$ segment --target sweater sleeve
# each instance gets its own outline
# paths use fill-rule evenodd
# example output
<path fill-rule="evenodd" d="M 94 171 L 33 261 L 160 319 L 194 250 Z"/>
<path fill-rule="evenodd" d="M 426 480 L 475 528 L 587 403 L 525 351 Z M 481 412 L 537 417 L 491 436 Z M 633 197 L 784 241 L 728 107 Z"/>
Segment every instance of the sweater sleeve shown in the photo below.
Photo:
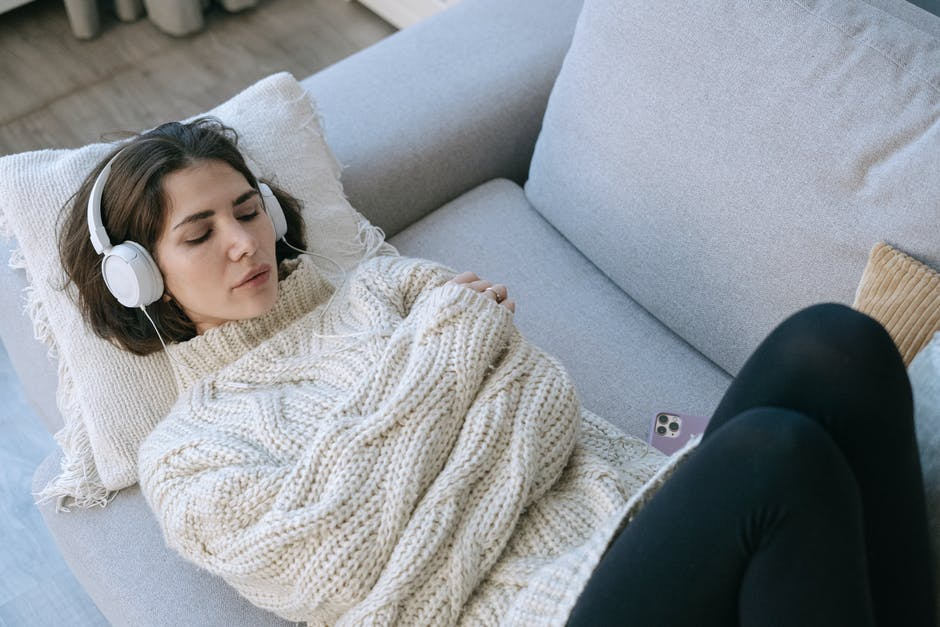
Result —
<path fill-rule="evenodd" d="M 188 559 L 222 577 L 253 602 L 291 620 L 332 623 L 366 596 L 394 552 L 418 536 L 409 531 L 413 512 L 446 463 L 465 426 L 465 419 L 490 371 L 517 332 L 510 311 L 467 287 L 446 283 L 456 273 L 437 263 L 378 258 L 368 280 L 374 294 L 384 295 L 405 315 L 373 364 L 340 397 L 287 369 L 271 386 L 247 391 L 231 390 L 219 379 L 198 385 L 155 430 L 140 449 L 141 488 L 162 527 L 168 544 Z M 434 548 L 416 546 L 418 553 Z"/>
<path fill-rule="evenodd" d="M 435 261 L 413 257 L 377 256 L 367 260 L 357 267 L 355 278 L 349 283 L 352 289 L 369 291 L 385 306 L 390 307 L 401 318 L 407 317 L 418 302 L 435 289 L 442 286 L 459 273 L 454 269 Z"/>

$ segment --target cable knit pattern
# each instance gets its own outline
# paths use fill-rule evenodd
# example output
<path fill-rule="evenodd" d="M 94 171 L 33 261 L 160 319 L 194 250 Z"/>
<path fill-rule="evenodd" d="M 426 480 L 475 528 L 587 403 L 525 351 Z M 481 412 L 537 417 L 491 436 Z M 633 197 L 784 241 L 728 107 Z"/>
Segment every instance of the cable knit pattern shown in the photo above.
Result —
<path fill-rule="evenodd" d="M 171 546 L 189 560 L 223 578 L 252 602 L 285 618 L 320 625 L 562 624 L 611 537 L 683 456 L 668 459 L 582 409 L 570 378 L 559 362 L 527 341 L 515 328 L 511 311 L 465 286 L 447 283 L 457 272 L 427 260 L 385 256 L 367 259 L 337 291 L 305 260 L 284 280 L 276 308 L 258 319 L 228 323 L 173 349 L 173 356 L 186 366 L 184 395 L 142 445 L 139 458 L 140 484 Z"/>

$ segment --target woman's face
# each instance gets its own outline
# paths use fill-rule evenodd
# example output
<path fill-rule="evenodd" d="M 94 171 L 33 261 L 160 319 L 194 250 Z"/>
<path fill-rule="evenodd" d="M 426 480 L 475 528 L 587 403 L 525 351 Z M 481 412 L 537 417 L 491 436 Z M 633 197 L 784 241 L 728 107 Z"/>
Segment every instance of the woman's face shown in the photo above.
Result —
<path fill-rule="evenodd" d="M 277 301 L 278 283 L 274 228 L 264 210 L 261 198 L 240 173 L 224 162 L 212 160 L 200 162 L 166 176 L 163 182 L 168 214 L 163 230 L 156 243 L 155 258 L 163 275 L 166 297 L 176 300 L 200 334 L 227 321 L 254 318 L 269 311 Z"/>

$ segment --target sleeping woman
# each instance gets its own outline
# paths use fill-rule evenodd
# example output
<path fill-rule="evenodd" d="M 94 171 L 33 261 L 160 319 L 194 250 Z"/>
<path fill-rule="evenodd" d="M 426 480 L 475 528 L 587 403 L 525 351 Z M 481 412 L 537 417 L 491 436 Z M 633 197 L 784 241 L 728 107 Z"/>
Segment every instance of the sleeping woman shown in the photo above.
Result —
<path fill-rule="evenodd" d="M 169 545 L 190 561 L 223 578 L 250 601 L 287 619 L 318 625 L 934 625 L 934 596 L 922 482 L 913 427 L 911 392 L 902 361 L 887 332 L 873 319 L 836 304 L 817 305 L 792 315 L 764 340 L 731 384 L 702 438 L 667 458 L 585 410 L 563 365 L 524 338 L 513 324 L 515 305 L 506 286 L 433 262 L 384 252 L 366 255 L 343 281 L 331 282 L 306 253 L 300 203 L 284 190 L 255 178 L 238 150 L 236 133 L 212 119 L 163 125 L 128 142 L 93 169 L 70 206 L 59 242 L 62 261 L 88 323 L 98 335 L 138 355 L 166 349 L 180 388 L 179 399 L 139 450 L 139 482 Z"/>

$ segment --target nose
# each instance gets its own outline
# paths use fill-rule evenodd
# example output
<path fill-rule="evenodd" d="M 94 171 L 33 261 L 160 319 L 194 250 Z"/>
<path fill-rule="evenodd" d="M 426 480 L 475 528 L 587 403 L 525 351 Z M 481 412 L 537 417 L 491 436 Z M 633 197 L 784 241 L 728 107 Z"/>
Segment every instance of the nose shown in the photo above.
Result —
<path fill-rule="evenodd" d="M 230 229 L 228 255 L 232 261 L 237 261 L 241 259 L 245 256 L 250 256 L 254 254 L 258 248 L 258 240 L 254 233 L 247 227 L 245 223 L 234 221 Z"/>

